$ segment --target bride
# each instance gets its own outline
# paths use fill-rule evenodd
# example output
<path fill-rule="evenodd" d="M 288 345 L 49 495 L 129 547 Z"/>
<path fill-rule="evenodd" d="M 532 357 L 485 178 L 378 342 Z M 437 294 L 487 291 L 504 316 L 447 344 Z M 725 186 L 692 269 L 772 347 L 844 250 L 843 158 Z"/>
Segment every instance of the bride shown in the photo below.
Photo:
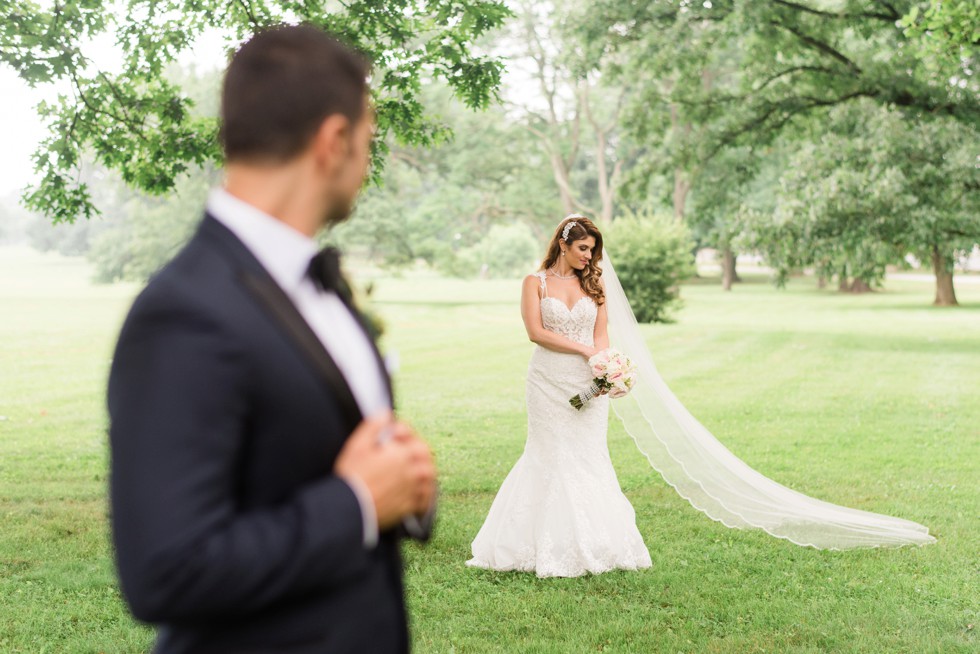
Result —
<path fill-rule="evenodd" d="M 652 564 L 637 530 L 634 511 L 621 492 L 606 447 L 608 397 L 593 398 L 580 413 L 568 405 L 568 398 L 590 385 L 587 357 L 611 343 L 635 362 L 638 380 L 631 394 L 613 403 L 615 413 L 652 467 L 694 508 L 730 528 L 762 530 L 798 545 L 831 550 L 930 544 L 936 541 L 925 526 L 909 520 L 836 505 L 796 492 L 762 475 L 733 454 L 688 412 L 659 375 L 608 255 L 604 256 L 601 234 L 587 218 L 573 213 L 559 223 L 540 271 L 524 280 L 521 310 L 529 336 L 536 344 L 527 375 L 528 436 L 524 452 L 501 486 L 485 522 L 472 544 L 473 557 L 467 565 L 500 570 L 534 571 L 540 576 L 574 576 L 619 568 L 638 569 Z"/>
<path fill-rule="evenodd" d="M 534 571 L 539 577 L 570 577 L 620 568 L 633 570 L 651 566 L 650 556 L 636 527 L 633 508 L 621 491 L 606 446 L 609 398 L 598 396 L 578 411 L 569 404 L 569 397 L 589 387 L 592 379 L 587 359 L 609 346 L 604 286 L 601 277 L 602 235 L 590 220 L 576 215 L 561 222 L 552 239 L 540 271 L 525 278 L 520 308 L 529 338 L 536 344 L 527 373 L 526 393 L 528 432 L 525 450 L 501 486 L 483 526 L 472 545 L 473 557 L 467 565 L 498 570 Z"/>

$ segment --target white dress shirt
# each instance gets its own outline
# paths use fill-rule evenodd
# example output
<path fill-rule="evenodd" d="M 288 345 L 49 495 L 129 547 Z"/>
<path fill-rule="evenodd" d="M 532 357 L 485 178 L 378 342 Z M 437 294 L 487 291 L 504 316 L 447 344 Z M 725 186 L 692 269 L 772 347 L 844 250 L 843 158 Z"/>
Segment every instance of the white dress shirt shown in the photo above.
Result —
<path fill-rule="evenodd" d="M 218 187 L 210 192 L 206 210 L 239 238 L 291 300 L 319 339 L 340 370 L 351 389 L 362 415 L 369 417 L 391 409 L 387 388 L 368 339 L 357 320 L 335 292 L 321 290 L 307 274 L 310 261 L 318 251 L 316 241 Z M 345 478 L 357 497 L 361 508 L 366 546 L 373 547 L 378 541 L 378 527 L 373 500 L 366 486 L 357 477 Z"/>

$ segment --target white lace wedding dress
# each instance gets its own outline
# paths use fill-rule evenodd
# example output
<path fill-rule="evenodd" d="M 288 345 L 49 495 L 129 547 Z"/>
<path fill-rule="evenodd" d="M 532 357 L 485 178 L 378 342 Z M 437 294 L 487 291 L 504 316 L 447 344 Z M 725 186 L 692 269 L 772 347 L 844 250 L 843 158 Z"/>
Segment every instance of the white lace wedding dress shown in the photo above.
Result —
<path fill-rule="evenodd" d="M 606 446 L 609 400 L 605 395 L 592 400 L 579 412 L 567 402 L 571 396 L 586 389 L 592 381 L 589 367 L 581 355 L 560 353 L 539 346 L 534 349 L 527 374 L 526 395 L 528 430 L 525 450 L 504 481 L 472 546 L 473 557 L 466 565 L 490 569 L 534 572 L 540 577 L 571 577 L 617 569 L 638 569 L 652 566 L 650 556 L 636 527 L 634 510 L 621 490 Z M 541 313 L 544 327 L 578 342 L 592 346 L 597 307 L 591 298 L 583 297 L 570 309 L 558 298 L 548 297 L 545 273 L 538 273 L 542 287 Z"/>

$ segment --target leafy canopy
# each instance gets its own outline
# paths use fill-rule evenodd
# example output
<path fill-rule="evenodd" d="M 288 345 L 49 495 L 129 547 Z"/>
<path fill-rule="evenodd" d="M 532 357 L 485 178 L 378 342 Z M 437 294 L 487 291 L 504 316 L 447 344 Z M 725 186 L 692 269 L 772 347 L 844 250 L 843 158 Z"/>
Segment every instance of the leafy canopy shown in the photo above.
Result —
<path fill-rule="evenodd" d="M 460 99 L 470 108 L 483 108 L 496 99 L 503 67 L 498 58 L 480 54 L 473 43 L 502 23 L 511 12 L 497 0 L 355 0 L 348 2 L 314 2 L 295 0 L 241 0 L 232 3 L 213 0 L 128 0 L 118 3 L 97 0 L 57 0 L 46 8 L 31 0 L 8 0 L 0 9 L 0 61 L 11 66 L 32 86 L 66 81 L 72 91 L 39 108 L 48 122 L 49 134 L 33 158 L 42 180 L 25 195 L 27 205 L 59 222 L 97 214 L 89 188 L 79 175 L 84 156 L 119 174 L 127 185 L 156 195 L 173 189 L 178 178 L 194 166 L 221 162 L 216 117 L 199 115 L 182 87 L 168 78 L 166 70 L 206 32 L 218 30 L 232 48 L 260 28 L 279 24 L 304 22 L 329 30 L 358 47 L 375 63 L 372 84 L 378 115 L 378 136 L 375 149 L 375 179 L 380 174 L 389 133 L 400 143 L 428 146 L 447 136 L 447 129 L 427 112 L 419 96 L 424 83 L 437 77 L 445 80 Z M 116 71 L 95 70 L 84 53 L 94 38 L 113 34 L 120 56 Z"/>

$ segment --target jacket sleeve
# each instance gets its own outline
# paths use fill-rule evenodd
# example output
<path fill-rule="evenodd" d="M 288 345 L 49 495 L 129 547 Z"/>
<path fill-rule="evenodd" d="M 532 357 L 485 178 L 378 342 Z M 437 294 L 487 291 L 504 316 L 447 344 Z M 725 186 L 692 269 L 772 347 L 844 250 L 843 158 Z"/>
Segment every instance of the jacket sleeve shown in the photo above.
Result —
<path fill-rule="evenodd" d="M 230 333 L 202 307 L 182 307 L 157 289 L 152 298 L 145 294 L 137 302 L 122 331 L 111 370 L 108 391 L 111 456 L 110 496 L 114 542 L 122 590 L 137 618 L 152 622 L 204 619 L 245 615 L 282 600 L 350 583 L 366 571 L 374 554 L 364 547 L 362 518 L 357 498 L 346 482 L 332 475 L 312 482 L 274 507 L 245 511 L 235 505 L 235 468 L 241 454 L 247 418 L 247 359 Z"/>

